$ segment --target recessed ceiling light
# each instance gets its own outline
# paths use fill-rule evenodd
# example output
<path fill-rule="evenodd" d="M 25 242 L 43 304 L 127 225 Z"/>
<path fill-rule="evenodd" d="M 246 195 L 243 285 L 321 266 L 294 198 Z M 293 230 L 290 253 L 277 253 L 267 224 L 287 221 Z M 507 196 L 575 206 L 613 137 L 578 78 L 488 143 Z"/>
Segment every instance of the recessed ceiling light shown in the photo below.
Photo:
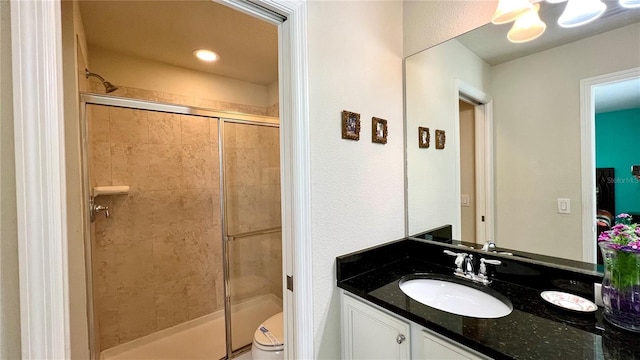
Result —
<path fill-rule="evenodd" d="M 219 57 L 219 55 L 212 51 L 204 49 L 198 49 L 193 52 L 193 55 L 197 57 L 199 59 L 206 62 L 211 62 L 216 61 Z"/>

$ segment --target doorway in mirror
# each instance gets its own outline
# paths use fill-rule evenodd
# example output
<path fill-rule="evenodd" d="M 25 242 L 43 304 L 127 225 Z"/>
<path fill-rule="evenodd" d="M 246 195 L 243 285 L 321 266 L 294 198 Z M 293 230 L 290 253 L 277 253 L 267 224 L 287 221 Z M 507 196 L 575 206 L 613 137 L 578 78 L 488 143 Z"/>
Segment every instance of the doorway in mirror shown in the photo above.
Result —
<path fill-rule="evenodd" d="M 482 244 L 488 241 L 494 241 L 493 232 L 493 224 L 494 220 L 493 211 L 493 164 L 491 160 L 492 148 L 492 127 L 491 100 L 489 96 L 467 84 L 458 81 L 458 93 L 456 130 L 456 139 L 458 155 L 457 163 L 458 173 L 458 188 L 460 196 L 460 238 L 467 242 Z"/>

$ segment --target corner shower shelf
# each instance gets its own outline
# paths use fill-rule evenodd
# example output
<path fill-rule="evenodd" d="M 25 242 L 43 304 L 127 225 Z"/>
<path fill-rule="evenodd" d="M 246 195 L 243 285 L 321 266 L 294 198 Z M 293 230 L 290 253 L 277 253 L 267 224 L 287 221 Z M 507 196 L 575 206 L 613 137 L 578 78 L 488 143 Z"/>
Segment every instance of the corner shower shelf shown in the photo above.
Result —
<path fill-rule="evenodd" d="M 128 194 L 129 190 L 129 186 L 124 185 L 122 186 L 101 186 L 93 187 L 93 197 L 95 197 L 103 195 L 123 195 Z"/>

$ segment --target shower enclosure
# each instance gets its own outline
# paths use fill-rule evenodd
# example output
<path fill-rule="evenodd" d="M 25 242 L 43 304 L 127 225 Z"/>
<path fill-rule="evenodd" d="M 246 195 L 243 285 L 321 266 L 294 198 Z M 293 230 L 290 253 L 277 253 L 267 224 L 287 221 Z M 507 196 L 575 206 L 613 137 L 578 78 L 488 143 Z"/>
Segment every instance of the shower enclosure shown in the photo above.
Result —
<path fill-rule="evenodd" d="M 87 225 L 86 248 L 90 309 L 90 323 L 93 354 L 97 359 L 170 358 L 223 358 L 244 351 L 251 344 L 254 332 L 261 322 L 282 310 L 282 252 L 280 210 L 279 131 L 276 118 L 234 115 L 195 108 L 99 95 L 82 94 L 82 102 L 84 133 L 85 195 L 92 200 L 89 208 L 92 220 Z"/>

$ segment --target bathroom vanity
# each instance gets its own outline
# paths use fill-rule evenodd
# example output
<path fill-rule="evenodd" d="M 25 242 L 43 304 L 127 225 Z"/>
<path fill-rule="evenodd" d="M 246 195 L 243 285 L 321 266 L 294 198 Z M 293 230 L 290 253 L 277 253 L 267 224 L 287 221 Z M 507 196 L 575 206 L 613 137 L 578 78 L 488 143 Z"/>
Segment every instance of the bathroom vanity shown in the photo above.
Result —
<path fill-rule="evenodd" d="M 342 355 L 344 359 L 603 359 L 640 359 L 640 336 L 617 328 L 603 320 L 601 307 L 596 312 L 579 313 L 556 307 L 541 299 L 540 292 L 547 290 L 555 290 L 577 295 L 590 300 L 594 300 L 594 284 L 602 282 L 598 273 L 528 261 L 514 256 L 498 256 L 492 253 L 429 240 L 407 238 L 342 256 L 337 258 L 337 284 L 340 289 L 342 313 Z M 513 309 L 508 315 L 494 318 L 470 317 L 436 309 L 407 296 L 400 288 L 401 283 L 411 276 L 451 276 L 456 268 L 453 257 L 443 251 L 474 253 L 475 259 L 499 260 L 502 264 L 489 267 L 488 274 L 492 282 L 485 286 L 507 298 Z"/>

